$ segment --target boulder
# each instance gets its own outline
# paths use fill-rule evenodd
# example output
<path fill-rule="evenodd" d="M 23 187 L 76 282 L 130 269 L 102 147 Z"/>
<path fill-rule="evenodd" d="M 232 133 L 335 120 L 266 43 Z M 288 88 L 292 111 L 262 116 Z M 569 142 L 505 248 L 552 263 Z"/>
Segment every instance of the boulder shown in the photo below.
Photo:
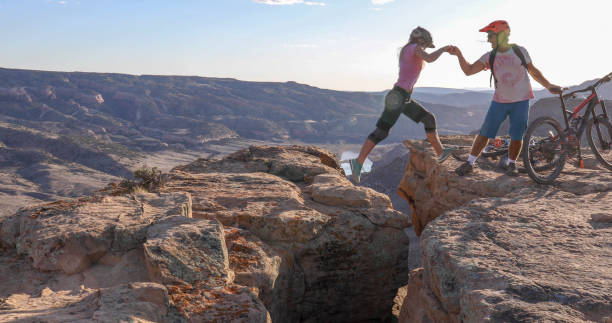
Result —
<path fill-rule="evenodd" d="M 415 229 L 421 237 L 422 268 L 411 272 L 406 296 L 400 312 L 400 322 L 515 322 L 519 321 L 602 322 L 612 316 L 612 247 L 612 227 L 607 219 L 611 213 L 608 207 L 612 200 L 607 194 L 612 177 L 608 171 L 591 168 L 581 169 L 568 165 L 554 186 L 535 185 L 526 174 L 513 178 L 507 176 L 483 159 L 473 174 L 461 178 L 452 172 L 461 163 L 452 159 L 441 165 L 436 162 L 432 153 L 422 142 L 405 142 L 411 152 L 411 161 L 398 189 L 408 200 L 414 208 Z"/>
<path fill-rule="evenodd" d="M 127 321 L 134 322 L 162 322 L 167 318 L 168 302 L 168 292 L 163 285 L 152 283 L 131 283 L 103 289 L 94 290 L 83 287 L 78 290 L 68 291 L 69 290 L 55 291 L 49 288 L 42 289 L 39 296 L 23 294 L 14 294 L 0 302 L 0 321 L 37 322 L 59 322 L 80 321 L 113 322 Z"/>
<path fill-rule="evenodd" d="M 233 272 L 229 270 L 229 258 L 225 242 L 223 226 L 216 221 L 200 220 L 177 216 L 174 216 L 154 224 L 147 230 L 147 236 L 143 246 L 146 260 L 152 280 L 160 283 L 169 284 L 183 282 L 189 284 L 199 282 L 205 285 L 217 286 L 233 282 Z"/>
<path fill-rule="evenodd" d="M 146 241 L 146 228 L 159 219 L 169 215 L 190 216 L 190 195 L 183 193 L 161 195 L 145 194 L 118 197 L 98 196 L 70 201 L 60 201 L 37 207 L 25 209 L 3 221 L 0 240 L 9 246 L 14 244 L 18 252 L 32 258 L 34 268 L 48 271 L 59 270 L 67 274 L 82 272 L 109 252 L 130 250 L 139 246 Z"/>
<path fill-rule="evenodd" d="M 543 196 L 559 191 L 568 192 L 579 195 L 594 193 L 603 193 L 612 189 L 612 175 L 609 171 L 598 165 L 594 156 L 587 151 L 583 152 L 584 156 L 584 164 L 592 166 L 581 169 L 575 166 L 575 161 L 569 160 L 566 164 L 562 174 L 551 186 L 537 185 L 525 174 L 515 178 L 504 175 L 503 171 L 496 167 L 496 161 L 480 158 L 476 163 L 475 171 L 470 175 L 462 177 L 455 175 L 454 170 L 463 162 L 452 157 L 442 164 L 438 164 L 430 144 L 426 141 L 408 140 L 403 142 L 410 152 L 410 159 L 396 192 L 410 203 L 413 210 L 412 215 L 413 227 L 418 236 L 428 223 L 446 211 L 453 209 L 472 200 L 483 197 L 502 197 L 523 191 L 530 191 L 535 190 L 542 192 Z M 443 144 L 453 144 L 462 146 L 461 151 L 465 157 L 471 144 L 471 138 L 466 136 L 449 136 L 443 138 Z M 523 161 L 519 160 L 519 167 Z"/>
<path fill-rule="evenodd" d="M 14 279 L 0 282 L 0 318 L 52 322 L 61 322 L 74 320 L 158 322 L 203 321 L 224 318 L 248 318 L 253 322 L 270 322 L 269 314 L 262 302 L 251 289 L 233 283 L 234 275 L 230 268 L 223 227 L 217 220 L 192 219 L 191 196 L 186 192 L 158 193 L 138 193 L 115 196 L 115 192 L 105 193 L 69 201 L 61 201 L 24 209 L 1 223 L 0 239 L 11 254 L 0 262 L 0 274 Z M 205 311 L 198 307 L 202 295 L 209 295 Z M 191 303 L 185 304 L 186 295 L 191 295 Z M 33 312 L 25 308 L 41 309 Z M 189 287 L 181 289 L 175 286 Z"/>

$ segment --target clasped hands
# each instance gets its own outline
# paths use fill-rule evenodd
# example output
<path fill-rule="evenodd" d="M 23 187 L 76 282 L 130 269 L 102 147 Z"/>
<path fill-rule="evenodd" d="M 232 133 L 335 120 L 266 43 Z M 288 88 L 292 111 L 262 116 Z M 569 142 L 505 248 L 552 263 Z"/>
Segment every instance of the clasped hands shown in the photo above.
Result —
<path fill-rule="evenodd" d="M 446 53 L 447 52 L 452 55 L 457 56 L 461 53 L 461 52 L 458 47 L 457 47 L 453 45 L 446 45 L 448 46 L 444 46 L 443 49 Z"/>

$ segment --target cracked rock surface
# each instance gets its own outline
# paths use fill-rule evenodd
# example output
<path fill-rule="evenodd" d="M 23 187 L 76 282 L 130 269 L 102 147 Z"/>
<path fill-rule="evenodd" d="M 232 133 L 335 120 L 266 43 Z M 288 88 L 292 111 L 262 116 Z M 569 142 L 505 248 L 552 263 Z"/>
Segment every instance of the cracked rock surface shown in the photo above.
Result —
<path fill-rule="evenodd" d="M 293 146 L 289 147 L 262 146 L 245 149 L 220 160 L 201 159 L 173 170 L 165 176 L 165 185 L 157 192 L 128 194 L 112 186 L 89 197 L 28 207 L 11 216 L 0 219 L 0 276 L 12 278 L 0 280 L 0 320 L 60 322 L 74 320 L 95 321 L 182 322 L 234 321 L 263 322 L 350 322 L 386 319 L 390 317 L 395 293 L 408 280 L 408 239 L 403 230 L 411 225 L 410 216 L 392 209 L 388 197 L 369 189 L 352 185 L 345 177 L 331 153 L 312 147 Z"/>

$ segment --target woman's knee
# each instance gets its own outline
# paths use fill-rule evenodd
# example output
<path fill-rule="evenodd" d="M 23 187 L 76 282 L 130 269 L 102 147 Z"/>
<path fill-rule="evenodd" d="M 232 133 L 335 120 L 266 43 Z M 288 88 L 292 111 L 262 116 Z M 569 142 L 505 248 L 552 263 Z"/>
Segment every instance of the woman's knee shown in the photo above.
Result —
<path fill-rule="evenodd" d="M 430 133 L 436 131 L 436 120 L 435 116 L 431 113 L 427 112 L 422 116 L 421 121 L 423 123 L 425 130 L 426 133 Z"/>
<path fill-rule="evenodd" d="M 388 136 L 389 132 L 389 130 L 385 130 L 377 127 L 368 137 L 368 139 L 369 139 L 376 144 L 377 144 L 383 140 Z"/>

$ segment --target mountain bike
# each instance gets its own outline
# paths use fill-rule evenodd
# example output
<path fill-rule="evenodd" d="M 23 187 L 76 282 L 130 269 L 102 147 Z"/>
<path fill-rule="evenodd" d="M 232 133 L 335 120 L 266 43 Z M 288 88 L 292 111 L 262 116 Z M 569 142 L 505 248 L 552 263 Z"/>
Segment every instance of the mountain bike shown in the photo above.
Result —
<path fill-rule="evenodd" d="M 582 135 L 586 133 L 586 139 L 593 153 L 600 163 L 608 169 L 612 171 L 612 125 L 607 112 L 604 101 L 599 98 L 596 88 L 606 82 L 612 80 L 612 72 L 588 87 L 573 91 L 569 93 L 559 95 L 561 102 L 560 106 L 565 124 L 565 129 L 555 118 L 548 116 L 538 118 L 531 122 L 526 131 L 524 136 L 522 157 L 525 169 L 531 178 L 536 182 L 542 184 L 551 184 L 560 174 L 568 157 L 576 157 L 580 167 L 583 167 L 582 156 L 580 146 Z M 577 93 L 592 92 L 588 97 L 571 111 L 566 109 L 566 99 L 570 97 L 575 98 Z M 601 111 L 596 111 L 597 105 L 601 106 Z M 586 107 L 585 111 L 582 115 L 578 113 Z"/>

